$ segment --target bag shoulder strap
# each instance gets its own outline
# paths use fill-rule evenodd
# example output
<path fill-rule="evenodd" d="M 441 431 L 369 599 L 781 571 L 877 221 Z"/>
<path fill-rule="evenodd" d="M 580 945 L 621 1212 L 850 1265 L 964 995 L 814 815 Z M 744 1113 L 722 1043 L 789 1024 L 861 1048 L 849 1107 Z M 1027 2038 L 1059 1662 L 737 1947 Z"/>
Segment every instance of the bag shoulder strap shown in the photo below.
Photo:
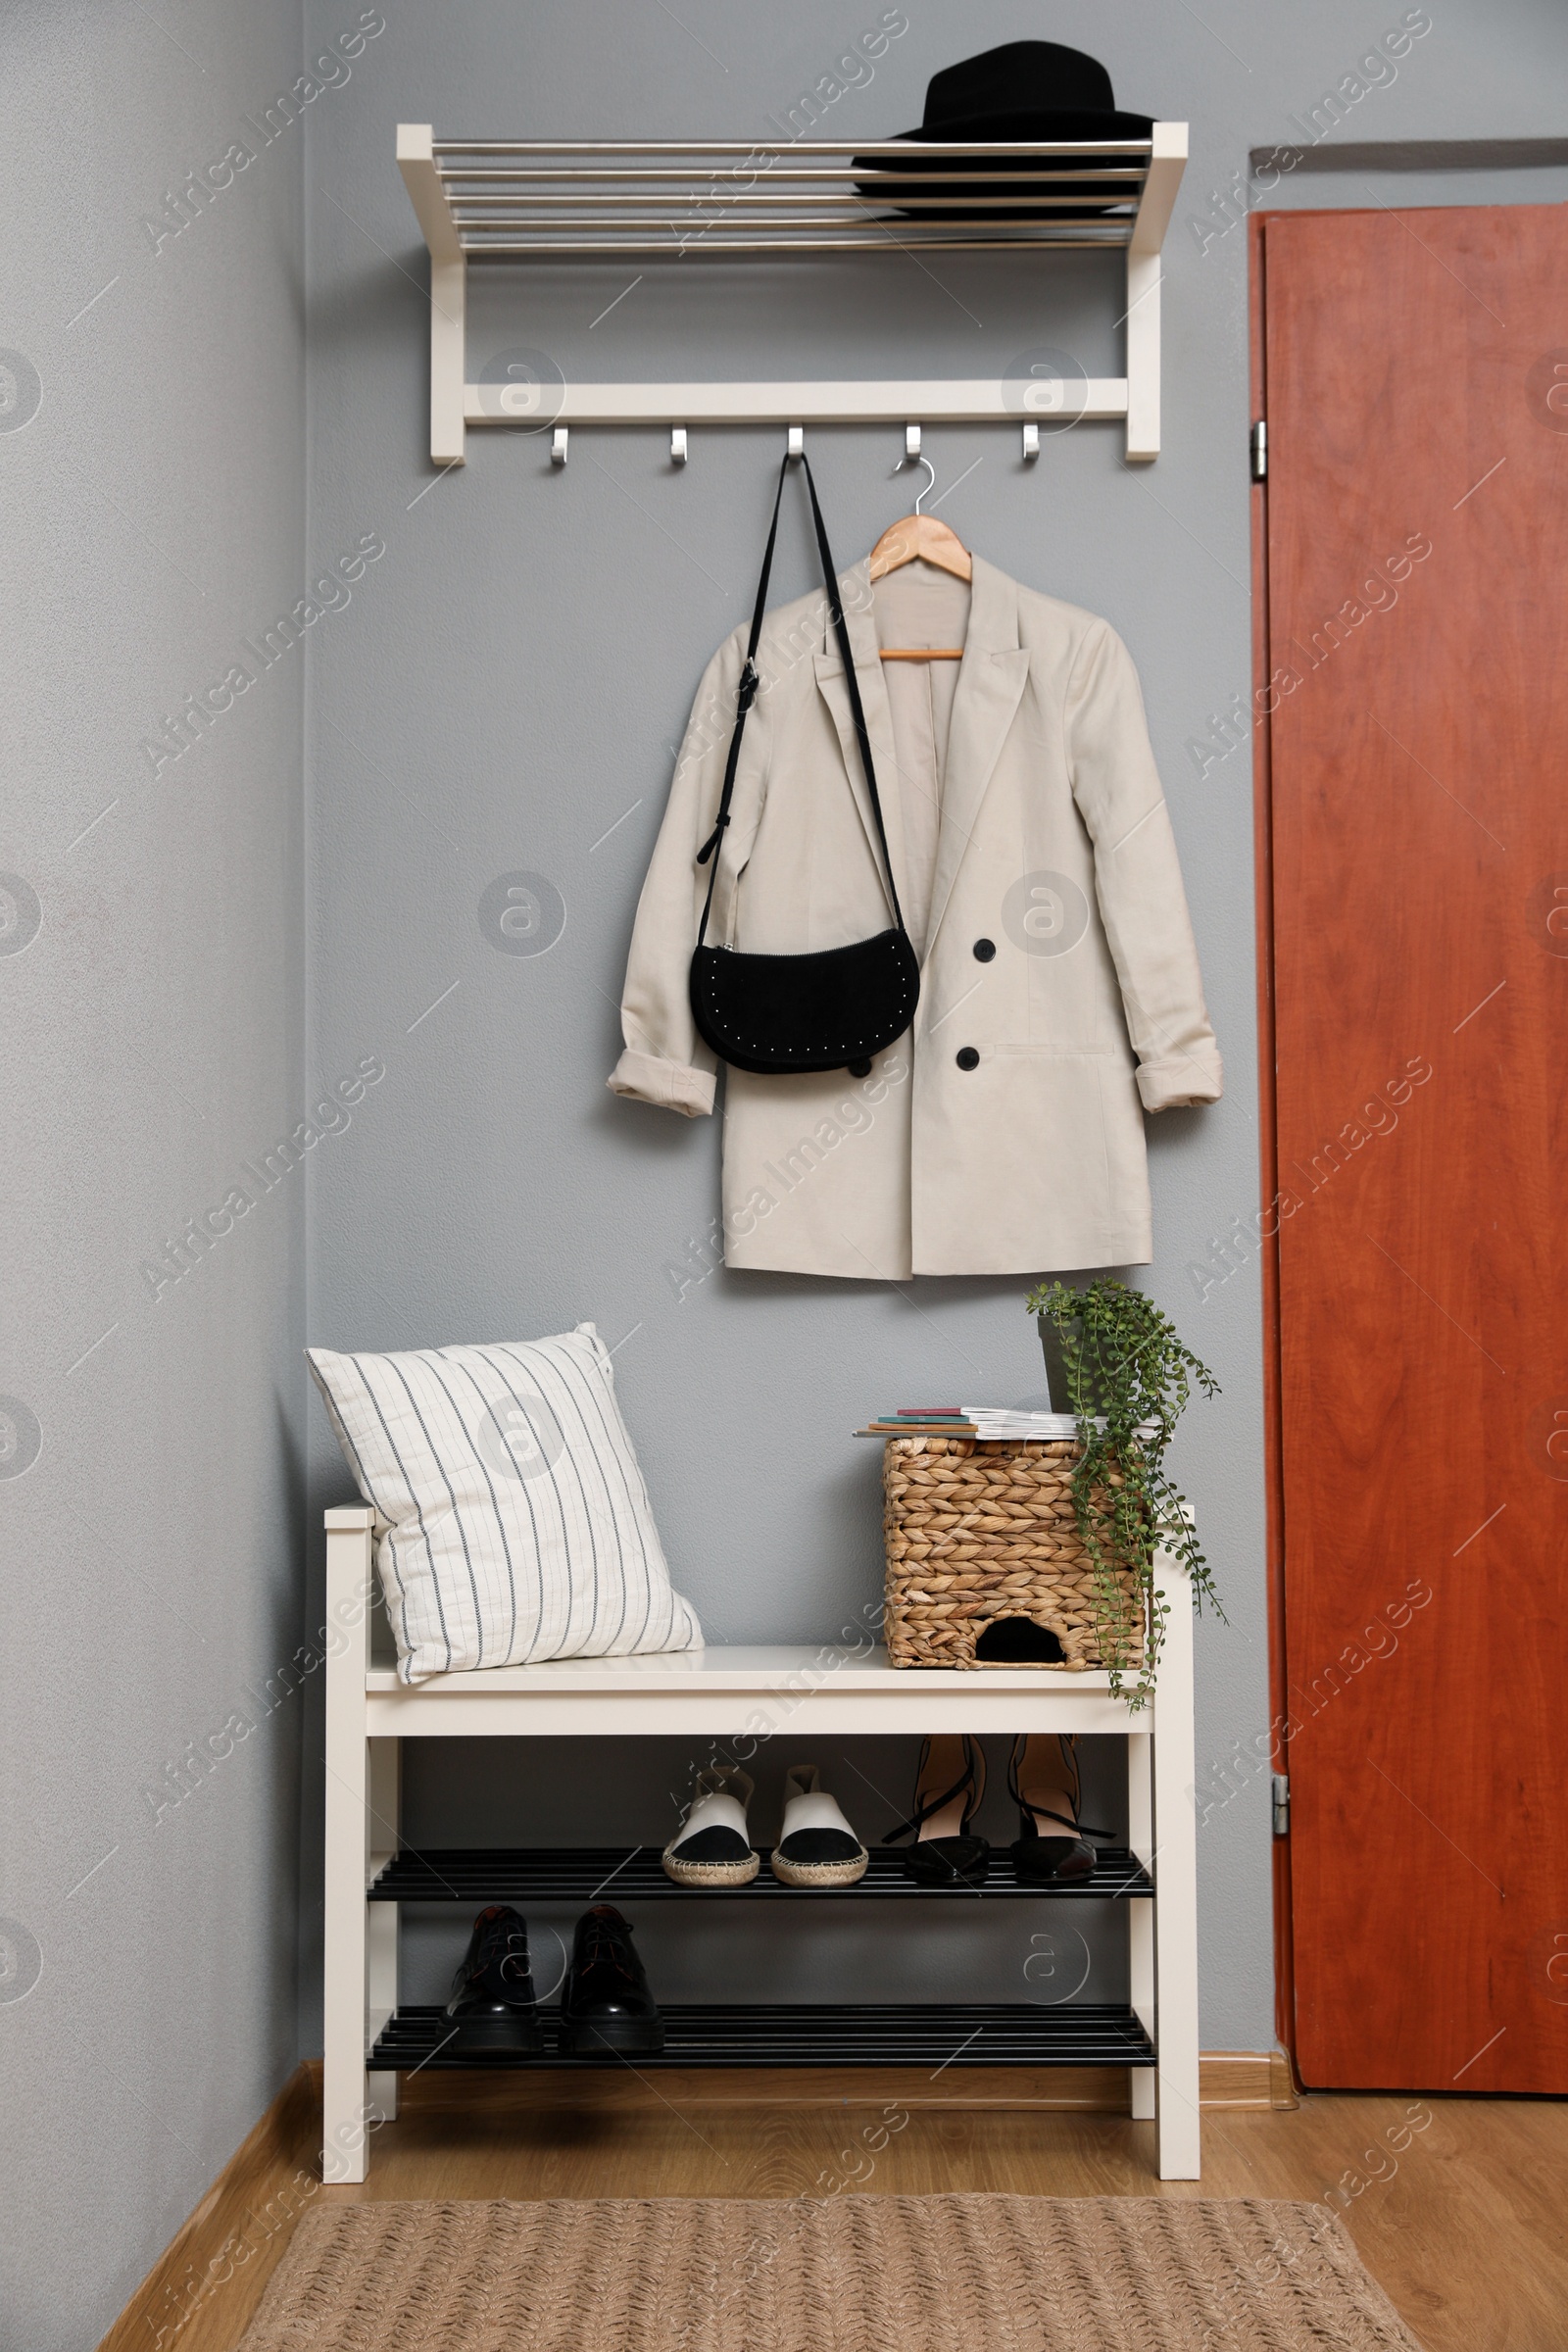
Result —
<path fill-rule="evenodd" d="M 737 696 L 737 710 L 714 829 L 696 857 L 698 864 L 712 863 L 698 934 L 698 947 L 703 946 L 715 891 L 720 846 L 731 817 L 731 804 L 745 723 L 760 683 L 754 663 L 764 614 L 785 478 L 791 460 L 787 455 L 782 464 Z M 870 799 L 896 927 L 902 933 L 905 927 L 894 879 L 868 734 L 838 582 L 808 459 L 802 453 L 800 461 L 807 480 L 829 612 L 840 651 L 857 740 Z"/>

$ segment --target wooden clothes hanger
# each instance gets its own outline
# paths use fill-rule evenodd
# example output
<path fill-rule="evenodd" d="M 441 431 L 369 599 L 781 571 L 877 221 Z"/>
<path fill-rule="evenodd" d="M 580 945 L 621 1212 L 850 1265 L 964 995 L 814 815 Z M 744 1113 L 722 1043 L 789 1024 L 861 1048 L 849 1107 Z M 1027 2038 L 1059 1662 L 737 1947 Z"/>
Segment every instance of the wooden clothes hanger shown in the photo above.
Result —
<path fill-rule="evenodd" d="M 916 500 L 913 514 L 886 529 L 874 546 L 869 559 L 869 577 L 873 583 L 893 570 L 918 558 L 965 582 L 972 582 L 972 559 L 949 525 L 921 512 L 922 501 L 934 485 L 935 474 L 929 460 L 921 456 L 916 462 L 925 466 L 930 478 Z M 963 648 L 882 649 L 881 661 L 927 661 L 962 660 Z"/>

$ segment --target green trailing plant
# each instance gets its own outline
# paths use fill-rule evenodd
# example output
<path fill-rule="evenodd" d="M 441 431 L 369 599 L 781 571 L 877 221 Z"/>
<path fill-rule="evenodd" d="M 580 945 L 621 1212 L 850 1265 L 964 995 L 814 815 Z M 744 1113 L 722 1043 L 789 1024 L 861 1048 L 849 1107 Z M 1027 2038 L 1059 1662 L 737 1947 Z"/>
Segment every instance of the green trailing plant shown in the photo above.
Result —
<path fill-rule="evenodd" d="M 1108 1666 L 1112 1691 L 1123 1691 L 1125 1671 L 1136 1664 L 1136 1681 L 1125 1695 L 1135 1710 L 1147 1703 L 1165 1634 L 1167 1613 L 1153 1586 L 1155 1544 L 1160 1544 L 1186 1568 L 1200 1612 L 1206 1597 L 1223 1623 L 1224 1615 L 1185 1499 L 1163 1470 L 1163 1455 L 1196 1385 L 1208 1397 L 1220 1390 L 1215 1377 L 1182 1342 L 1173 1324 L 1146 1295 L 1115 1280 L 1100 1279 L 1077 1291 L 1059 1282 L 1038 1288 L 1026 1300 L 1046 1339 L 1049 1325 L 1056 1340 L 1079 1441 L 1072 1489 L 1079 1533 L 1094 1568 L 1102 1654 Z M 1146 1631 L 1140 1657 L 1128 1657 L 1126 1576 Z"/>

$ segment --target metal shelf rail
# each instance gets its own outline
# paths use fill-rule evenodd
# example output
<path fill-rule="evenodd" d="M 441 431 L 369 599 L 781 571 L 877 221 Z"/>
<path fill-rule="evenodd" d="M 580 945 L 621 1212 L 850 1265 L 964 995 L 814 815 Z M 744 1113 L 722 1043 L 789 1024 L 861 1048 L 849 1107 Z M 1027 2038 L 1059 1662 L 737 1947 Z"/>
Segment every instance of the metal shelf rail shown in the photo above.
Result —
<path fill-rule="evenodd" d="M 399 124 L 397 159 L 430 255 L 431 461 L 442 467 L 464 463 L 466 426 L 523 422 L 539 406 L 541 386 L 490 386 L 466 381 L 466 314 L 469 263 L 735 258 L 850 253 L 1008 252 L 1036 258 L 1066 247 L 1126 250 L 1126 376 L 1074 383 L 1043 378 L 1020 393 L 996 380 L 565 385 L 548 399 L 560 461 L 571 423 L 666 424 L 679 460 L 690 423 L 1011 421 L 1035 432 L 1044 416 L 1125 420 L 1128 460 L 1152 460 L 1159 452 L 1161 251 L 1188 155 L 1188 125 L 1156 122 L 1148 139 L 1084 142 L 798 141 L 772 147 L 742 142 L 436 141 L 431 124 Z"/>
<path fill-rule="evenodd" d="M 604 1895 L 615 1902 L 706 1899 L 724 1902 L 865 1902 L 877 1899 L 957 1901 L 1041 1898 L 1041 1886 L 1018 1878 L 1004 1848 L 993 1853 L 987 1878 L 978 1886 L 961 1889 L 917 1884 L 906 1876 L 901 1852 L 873 1850 L 865 1876 L 853 1886 L 805 1888 L 787 1885 L 770 1875 L 768 1849 L 761 1849 L 761 1870 L 748 1886 L 711 1890 L 691 1889 L 674 1884 L 663 1872 L 660 1847 L 629 1848 L 459 1848 L 398 1853 L 367 1890 L 369 1901 L 485 1903 L 489 1902 L 588 1904 Z M 1130 1850 L 1101 1848 L 1090 1876 L 1050 1888 L 1052 1899 L 1122 1899 L 1153 1896 L 1153 1880 Z"/>
<path fill-rule="evenodd" d="M 1132 2115 L 1156 2121 L 1159 2178 L 1199 2179 L 1200 2143 L 1191 1594 L 1188 1581 L 1168 1554 L 1156 1554 L 1156 1585 L 1168 1612 L 1165 1642 L 1149 1707 L 1135 1715 L 1101 1673 L 1004 1667 L 970 1671 L 890 1668 L 882 1651 L 732 1647 L 448 1673 L 411 1687 L 371 1660 L 369 1634 L 376 1516 L 367 1505 L 328 1509 L 325 1797 L 323 2178 L 330 2182 L 364 2180 L 375 2125 L 396 2116 L 398 2074 L 443 2060 L 438 2010 L 398 2003 L 398 1926 L 401 1901 L 576 1900 L 599 1889 L 593 1849 L 402 1850 L 399 1820 L 402 1741 L 412 1738 L 665 1736 L 735 1742 L 744 1756 L 776 1733 L 809 1740 L 881 1734 L 1075 1732 L 1126 1740 L 1129 1851 L 1101 1857 L 1095 1880 L 1080 1889 L 1023 1888 L 999 1855 L 985 1900 L 1117 1901 L 1129 1931 L 1130 2002 L 1114 2004 L 674 2006 L 666 2012 L 666 2065 L 920 2065 L 966 2042 L 969 2064 L 1098 2065 L 1128 2070 Z M 882 1855 L 858 1887 L 797 1898 L 771 1882 L 720 1894 L 673 1888 L 641 1846 L 609 1853 L 610 1896 L 628 1902 L 833 1901 L 835 1918 L 853 1917 L 855 1904 L 954 1899 L 892 1878 Z M 546 2054 L 521 2065 L 590 2065 Z"/>
<path fill-rule="evenodd" d="M 638 2054 L 636 2070 L 702 2067 L 901 2066 L 945 2070 L 1014 2064 L 1147 2067 L 1155 2059 L 1154 2047 L 1130 2005 L 1074 2003 L 1055 2008 L 1026 2004 L 846 2004 L 831 2008 L 800 2004 L 664 2005 L 665 2047 L 659 2055 Z M 376 2068 L 470 2071 L 497 2063 L 493 2055 L 478 2059 L 451 2054 L 449 2024 L 439 2006 L 401 2007 L 385 2026 L 370 2056 Z M 576 2069 L 626 2064 L 612 2052 L 590 2058 L 561 2053 L 557 2013 L 544 2014 L 545 2052 L 526 2061 L 531 2068 Z"/>

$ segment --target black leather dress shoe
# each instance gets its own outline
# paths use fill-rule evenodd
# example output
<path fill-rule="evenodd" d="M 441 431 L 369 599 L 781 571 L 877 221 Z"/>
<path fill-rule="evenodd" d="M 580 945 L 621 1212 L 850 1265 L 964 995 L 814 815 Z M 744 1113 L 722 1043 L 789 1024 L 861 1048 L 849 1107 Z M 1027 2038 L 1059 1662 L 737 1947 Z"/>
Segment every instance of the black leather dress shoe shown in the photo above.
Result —
<path fill-rule="evenodd" d="M 608 2052 L 631 2055 L 660 2053 L 665 2047 L 663 2023 L 632 1940 L 632 1929 L 615 1907 L 599 1903 L 583 1915 L 576 1925 L 572 1957 L 563 1992 L 561 2047 L 565 2054 L 593 2056 Z"/>
<path fill-rule="evenodd" d="M 542 2052 L 543 2040 L 531 1972 L 525 1922 L 512 1906 L 490 1905 L 475 1920 L 466 1956 L 455 1974 L 445 2013 L 452 2038 L 447 2045 L 447 2055 L 525 2054 Z"/>

